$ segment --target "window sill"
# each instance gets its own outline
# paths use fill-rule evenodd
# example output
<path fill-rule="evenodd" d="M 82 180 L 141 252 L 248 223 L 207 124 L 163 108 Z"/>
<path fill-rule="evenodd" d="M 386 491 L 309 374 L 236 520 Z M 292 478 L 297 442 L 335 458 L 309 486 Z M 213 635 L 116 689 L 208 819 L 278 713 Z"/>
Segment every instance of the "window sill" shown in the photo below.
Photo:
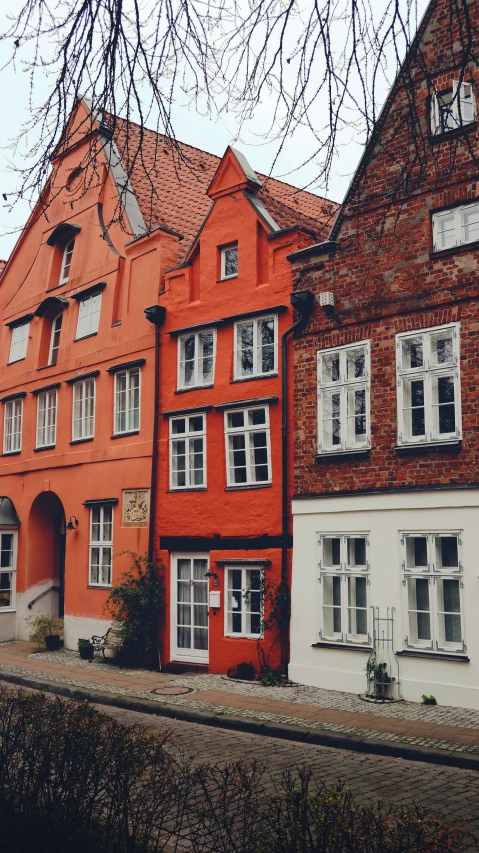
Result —
<path fill-rule="evenodd" d="M 0 455 L 3 457 L 6 457 L 20 455 L 22 451 L 20 450 L 16 450 L 16 451 L 4 452 Z"/>
<path fill-rule="evenodd" d="M 35 447 L 33 450 L 34 453 L 52 449 L 55 449 L 56 445 L 54 444 L 50 445 L 48 445 L 39 447 Z"/>
<path fill-rule="evenodd" d="M 187 492 L 189 493 L 194 492 L 203 492 L 207 491 L 207 486 L 199 486 L 197 487 L 177 488 L 173 488 L 166 490 L 167 494 L 173 493 L 175 494 Z"/>
<path fill-rule="evenodd" d="M 94 440 L 94 436 L 90 437 L 88 437 L 71 440 L 69 443 L 70 445 L 74 445 L 87 442 L 90 442 Z"/>
<path fill-rule="evenodd" d="M 466 655 L 462 653 L 434 652 L 425 650 L 424 652 L 417 649 L 404 649 L 406 650 L 397 651 L 395 655 L 403 657 L 413 657 L 461 662 L 466 663 L 470 662 L 470 658 Z"/>
<path fill-rule="evenodd" d="M 276 371 L 272 373 L 253 375 L 255 376 L 251 376 L 236 378 L 230 380 L 230 384 L 243 383 L 249 381 L 259 380 L 263 380 L 271 378 L 275 378 L 278 376 L 278 372 Z"/>
<path fill-rule="evenodd" d="M 326 463 L 330 461 L 352 461 L 367 458 L 369 458 L 371 452 L 371 448 L 363 448 L 365 449 L 324 452 L 326 453 L 317 454 L 313 456 L 314 461 L 319 464 Z"/>
<path fill-rule="evenodd" d="M 46 364 L 48 365 L 44 365 L 37 367 L 37 371 L 41 371 L 46 369 L 48 368 L 55 367 L 58 365 L 56 364 Z"/>
<path fill-rule="evenodd" d="M 137 430 L 127 431 L 119 433 L 115 433 L 110 436 L 111 440 L 129 436 L 138 435 L 140 431 L 138 428 Z"/>
<path fill-rule="evenodd" d="M 174 391 L 175 394 L 180 394 L 185 393 L 189 391 L 193 391 L 198 390 L 212 388 L 213 386 L 213 382 L 212 384 L 195 386 L 190 386 L 186 388 L 180 388 Z"/>
<path fill-rule="evenodd" d="M 86 589 L 106 590 L 110 590 L 112 587 L 112 585 L 100 585 L 88 584 Z"/>
<path fill-rule="evenodd" d="M 14 613 L 16 612 L 16 608 L 8 607 L 10 608 L 4 607 L 6 608 L 0 608 L 0 614 L 7 613 Z"/>
<path fill-rule="evenodd" d="M 447 131 L 429 135 L 429 141 L 431 145 L 437 144 L 443 141 L 460 137 L 465 134 L 470 133 L 477 130 L 477 121 L 472 121 L 457 128 Z"/>
<path fill-rule="evenodd" d="M 8 361 L 7 366 L 11 364 L 16 364 L 22 361 L 26 360 L 26 356 L 23 357 L 18 359 L 16 359 L 13 361 Z"/>
<path fill-rule="evenodd" d="M 316 648 L 341 649 L 351 651 L 365 652 L 369 654 L 373 651 L 373 648 L 369 646 L 342 643 L 338 642 L 324 642 L 320 641 L 311 645 L 312 648 Z"/>
<path fill-rule="evenodd" d="M 225 633 L 224 636 L 225 638 L 232 639 L 252 640 L 257 641 L 262 639 L 262 634 L 254 635 L 247 635 L 241 634 Z M 214 609 L 219 609 L 217 608 L 211 608 Z"/>
<path fill-rule="evenodd" d="M 426 442 L 425 443 L 396 445 L 394 449 L 398 455 L 416 455 L 421 453 L 438 452 L 456 452 L 461 449 L 462 443 L 462 439 L 457 439 L 450 441 Z"/>
<path fill-rule="evenodd" d="M 238 278 L 238 273 L 228 276 L 226 276 L 216 280 L 216 284 L 221 283 L 225 281 L 230 281 L 234 279 Z"/>
<path fill-rule="evenodd" d="M 223 491 L 240 491 L 257 489 L 268 488 L 272 487 L 272 482 L 268 483 L 248 484 L 241 484 L 226 486 Z"/>
<path fill-rule="evenodd" d="M 439 250 L 432 250 L 429 254 L 429 258 L 433 261 L 438 260 L 443 257 L 448 257 L 451 255 L 458 253 L 463 253 L 479 249 L 479 240 L 478 240 L 467 243 L 462 243 L 455 246 Z"/>
<path fill-rule="evenodd" d="M 94 336 L 98 335 L 98 332 L 93 332 L 95 333 L 91 333 L 78 338 L 77 337 L 73 339 L 73 342 L 77 342 L 80 341 L 85 340 Z"/>

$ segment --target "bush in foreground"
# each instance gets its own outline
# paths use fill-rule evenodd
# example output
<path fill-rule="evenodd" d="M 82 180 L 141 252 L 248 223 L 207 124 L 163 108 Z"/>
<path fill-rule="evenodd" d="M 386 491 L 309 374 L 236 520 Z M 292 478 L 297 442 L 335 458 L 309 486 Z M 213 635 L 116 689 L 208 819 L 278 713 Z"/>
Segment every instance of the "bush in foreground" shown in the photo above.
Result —
<path fill-rule="evenodd" d="M 472 844 L 455 821 L 448 821 L 415 805 L 397 809 L 380 804 L 364 807 L 341 785 L 331 788 L 318 784 L 308 770 L 287 771 L 274 783 L 258 763 L 237 762 L 226 766 L 194 766 L 184 759 L 169 734 L 149 735 L 138 726 L 125 726 L 84 703 L 0 688 L 0 817 L 2 852 L 13 853 L 42 849 L 54 853 L 152 853 L 179 850 L 181 837 L 195 853 L 454 853 L 467 850 Z"/>

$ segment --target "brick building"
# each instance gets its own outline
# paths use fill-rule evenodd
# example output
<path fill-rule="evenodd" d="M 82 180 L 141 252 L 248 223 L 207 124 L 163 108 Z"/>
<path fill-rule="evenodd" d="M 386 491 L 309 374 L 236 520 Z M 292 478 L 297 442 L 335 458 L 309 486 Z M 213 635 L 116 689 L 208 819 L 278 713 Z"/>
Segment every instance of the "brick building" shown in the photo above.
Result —
<path fill-rule="evenodd" d="M 282 519 L 281 370 L 278 361 L 281 336 L 291 322 L 291 269 L 285 255 L 323 237 L 335 206 L 283 183 L 255 175 L 241 155 L 229 150 L 222 159 L 184 144 L 179 152 L 167 139 L 116 119 L 91 117 L 88 102 L 80 102 L 73 114 L 41 201 L 33 213 L 6 265 L 0 271 L 2 454 L 0 469 L 0 639 L 26 636 L 25 618 L 43 612 L 65 615 L 65 646 L 75 648 L 78 638 L 103 633 L 111 622 L 103 608 L 112 584 L 131 563 L 125 550 L 162 556 L 168 573 L 168 626 L 162 636 L 162 659 L 207 663 L 208 622 L 215 642 L 211 665 L 216 671 L 255 655 L 259 611 L 255 604 L 260 571 L 277 578 L 283 562 L 289 573 L 291 518 Z M 223 625 L 225 599 L 224 572 L 230 579 L 228 620 L 233 641 L 225 643 Z M 251 612 L 241 614 L 245 584 L 251 586 Z M 225 439 L 234 445 L 234 461 L 226 467 Z M 208 598 L 208 587 L 220 594 L 220 604 Z M 170 571 L 178 573 L 170 587 Z"/>
<path fill-rule="evenodd" d="M 286 255 L 327 234 L 336 205 L 275 180 L 257 176 L 239 152 L 229 148 L 219 163 L 207 191 L 210 209 L 179 266 L 165 273 L 165 288 L 158 301 L 166 310 L 160 345 L 161 360 L 160 375 L 161 411 L 159 439 L 156 530 L 159 535 L 160 556 L 166 568 L 168 609 L 162 647 L 164 660 L 209 665 L 210 671 L 223 672 L 245 660 L 259 668 L 256 644 L 261 637 L 262 575 L 271 589 L 290 579 L 291 532 L 289 490 L 283 503 L 282 423 L 284 386 L 280 344 L 291 347 L 291 337 L 283 335 L 293 324 L 291 303 L 291 268 Z M 266 633 L 262 642 L 267 657 L 273 642 L 270 664 L 279 664 L 281 651 L 277 628 Z M 292 435 L 288 436 L 286 465 L 292 464 Z M 287 372 L 287 394 L 292 398 L 291 371 Z"/>
<path fill-rule="evenodd" d="M 379 632 L 393 631 L 393 641 L 377 652 L 389 675 L 401 680 L 388 691 L 418 701 L 423 693 L 434 694 L 440 703 L 479 708 L 479 656 L 477 532 L 479 517 L 479 402 L 477 386 L 479 359 L 479 207 L 477 110 L 479 70 L 473 58 L 479 45 L 477 33 L 468 47 L 461 35 L 468 30 L 462 11 L 456 19 L 447 0 L 434 0 L 427 10 L 414 43 L 386 103 L 328 240 L 290 255 L 296 288 L 313 290 L 318 305 L 306 329 L 295 341 L 295 449 L 293 597 L 290 676 L 298 682 L 363 693 L 366 685 L 365 666 Z M 479 15 L 479 2 L 472 0 L 466 5 L 472 21 Z"/>

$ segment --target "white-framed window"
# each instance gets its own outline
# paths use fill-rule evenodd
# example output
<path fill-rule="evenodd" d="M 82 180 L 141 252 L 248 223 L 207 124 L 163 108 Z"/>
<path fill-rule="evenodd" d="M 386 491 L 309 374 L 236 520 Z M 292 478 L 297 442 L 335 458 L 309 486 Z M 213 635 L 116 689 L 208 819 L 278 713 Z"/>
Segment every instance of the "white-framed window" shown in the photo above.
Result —
<path fill-rule="evenodd" d="M 431 133 L 435 135 L 442 134 L 473 122 L 476 118 L 476 104 L 472 84 L 464 82 L 458 86 L 458 81 L 453 81 L 451 89 L 441 92 L 434 93 L 431 99 Z"/>
<path fill-rule="evenodd" d="M 325 453 L 351 451 L 364 449 L 370 447 L 370 429 L 369 406 L 370 386 L 369 382 L 370 368 L 370 349 L 369 340 L 340 347 L 318 351 L 317 356 L 318 396 L 318 453 Z"/>
<path fill-rule="evenodd" d="M 272 374 L 277 372 L 277 315 L 272 315 L 239 322 L 235 323 L 235 355 L 234 359 L 235 367 L 235 379 L 246 378 Z"/>
<path fill-rule="evenodd" d="M 188 489 L 206 486 L 206 415 L 203 413 L 193 414 L 170 418 L 170 489 Z"/>
<path fill-rule="evenodd" d="M 94 377 L 85 380 L 74 382 L 73 387 L 72 435 L 72 441 L 93 437 L 95 424 L 95 402 L 96 390 Z"/>
<path fill-rule="evenodd" d="M 65 284 L 69 279 L 71 264 L 74 249 L 75 239 L 76 238 L 72 238 L 65 246 L 63 253 L 61 268 L 59 279 L 59 285 Z"/>
<path fill-rule="evenodd" d="M 110 587 L 112 582 L 113 521 L 113 506 L 109 504 L 101 504 L 90 507 L 90 535 L 89 558 L 89 586 Z"/>
<path fill-rule="evenodd" d="M 222 280 L 238 276 L 238 243 L 236 242 L 221 248 L 221 278 Z"/>
<path fill-rule="evenodd" d="M 115 374 L 115 396 L 114 419 L 114 433 L 119 434 L 139 431 L 140 427 L 140 377 L 141 373 L 140 368 L 130 368 Z"/>
<path fill-rule="evenodd" d="M 225 424 L 227 475 L 227 485 L 232 486 L 270 483 L 272 479 L 269 418 L 269 406 L 260 406 L 256 407 L 225 411 Z"/>
<path fill-rule="evenodd" d="M 460 380 L 459 355 L 459 324 L 455 324 L 396 335 L 398 390 L 398 445 L 439 442 L 459 439 L 461 435 Z"/>
<path fill-rule="evenodd" d="M 80 339 L 98 332 L 102 294 L 100 290 L 85 297 L 79 301 L 78 318 L 77 322 L 76 339 Z"/>
<path fill-rule="evenodd" d="M 57 389 L 50 389 L 38 394 L 37 399 L 37 421 L 36 444 L 36 448 L 54 446 L 56 441 L 57 405 Z"/>
<path fill-rule="evenodd" d="M 479 241 L 479 203 L 473 203 L 432 214 L 433 238 L 433 251 L 440 251 L 473 242 Z"/>
<path fill-rule="evenodd" d="M 178 388 L 183 389 L 209 385 L 213 384 L 214 378 L 216 343 L 216 329 L 209 329 L 199 332 L 195 332 L 180 336 L 178 340 Z"/>
<path fill-rule="evenodd" d="M 52 319 L 50 341 L 48 361 L 48 365 L 57 365 L 58 355 L 63 318 L 63 311 Z"/>
<path fill-rule="evenodd" d="M 11 341 L 9 359 L 8 363 L 12 363 L 24 359 L 26 355 L 29 335 L 30 321 L 26 321 L 13 327 L 11 331 Z"/>
<path fill-rule="evenodd" d="M 5 531 L 0 534 L 0 611 L 9 611 L 15 609 L 16 575 L 17 549 L 17 535 L 16 531 Z"/>
<path fill-rule="evenodd" d="M 439 533 L 409 532 L 401 533 L 402 567 L 406 619 L 405 646 L 426 650 L 464 651 L 463 608 L 462 604 L 463 588 L 461 553 L 461 533 L 457 531 Z"/>
<path fill-rule="evenodd" d="M 226 592 L 227 598 L 225 610 L 225 635 L 237 637 L 257 638 L 261 636 L 262 606 L 262 569 L 236 565 L 225 567 L 226 577 Z"/>
<path fill-rule="evenodd" d="M 320 591 L 320 620 L 319 635 L 321 640 L 328 642 L 370 644 L 368 596 L 369 574 L 368 551 L 368 533 L 328 534 L 318 534 L 318 560 Z"/>
<path fill-rule="evenodd" d="M 9 401 L 4 404 L 4 429 L 3 452 L 5 454 L 21 451 L 22 442 L 22 428 L 23 406 L 23 398 L 19 397 Z"/>

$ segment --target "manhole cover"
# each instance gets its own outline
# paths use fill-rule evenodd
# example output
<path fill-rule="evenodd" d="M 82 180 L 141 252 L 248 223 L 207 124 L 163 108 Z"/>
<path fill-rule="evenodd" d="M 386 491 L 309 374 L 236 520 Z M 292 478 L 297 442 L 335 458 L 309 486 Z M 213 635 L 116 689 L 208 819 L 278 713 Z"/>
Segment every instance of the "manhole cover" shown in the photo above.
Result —
<path fill-rule="evenodd" d="M 192 693 L 193 689 L 188 687 L 180 686 L 164 686 L 159 688 L 153 689 L 151 692 L 158 695 L 182 695 Z"/>

